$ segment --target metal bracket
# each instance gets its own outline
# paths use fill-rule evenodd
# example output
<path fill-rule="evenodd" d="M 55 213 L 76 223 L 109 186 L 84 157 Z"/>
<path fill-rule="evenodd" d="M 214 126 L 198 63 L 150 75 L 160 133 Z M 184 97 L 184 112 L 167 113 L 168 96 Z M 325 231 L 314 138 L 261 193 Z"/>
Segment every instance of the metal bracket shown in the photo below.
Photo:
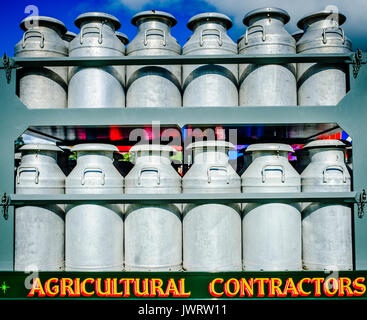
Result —
<path fill-rule="evenodd" d="M 364 211 L 367 198 L 367 194 L 365 189 L 364 189 L 363 188 L 362 193 L 359 194 L 359 197 L 357 202 L 358 210 L 358 217 L 361 218 L 364 216 Z"/>
<path fill-rule="evenodd" d="M 4 53 L 3 58 L 3 65 L 7 81 L 8 85 L 10 83 L 11 77 L 11 69 L 12 67 L 10 58 Z"/>
<path fill-rule="evenodd" d="M 8 210 L 10 203 L 10 198 L 4 193 L 1 199 L 1 204 L 0 204 L 2 208 L 2 213 L 5 220 L 9 219 L 8 218 Z"/>
<path fill-rule="evenodd" d="M 363 54 L 361 50 L 359 49 L 357 49 L 354 55 L 353 62 L 353 74 L 354 78 L 357 78 L 358 74 L 360 70 L 363 59 Z"/>

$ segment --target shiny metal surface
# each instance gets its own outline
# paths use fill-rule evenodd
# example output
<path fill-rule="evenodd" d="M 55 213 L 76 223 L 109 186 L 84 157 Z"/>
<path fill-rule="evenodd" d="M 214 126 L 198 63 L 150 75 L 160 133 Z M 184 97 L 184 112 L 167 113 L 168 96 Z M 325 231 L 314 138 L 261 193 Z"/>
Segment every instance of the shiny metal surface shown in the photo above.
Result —
<path fill-rule="evenodd" d="M 127 66 L 127 76 L 126 74 L 127 86 L 126 107 L 178 107 L 182 106 L 181 88 L 181 65 L 151 66 L 147 65 L 145 66 Z M 177 41 L 171 34 L 171 27 L 176 24 L 176 19 L 171 15 L 164 12 L 152 10 L 139 13 L 132 18 L 132 23 L 139 28 L 136 36 L 127 47 L 126 54 L 130 56 L 173 55 L 181 55 L 181 48 Z"/>
<path fill-rule="evenodd" d="M 263 270 L 268 271 L 294 271 L 302 269 L 301 252 L 302 248 L 301 237 L 301 216 L 299 204 L 274 203 L 260 204 L 244 204 L 242 223 L 243 259 L 243 269 L 253 271 Z M 300 176 L 288 161 L 288 154 L 293 150 L 289 145 L 265 143 L 248 146 L 246 151 L 252 153 L 252 162 L 242 176 L 242 193 L 267 193 L 300 192 Z"/>
<path fill-rule="evenodd" d="M 152 205 L 146 205 L 132 204 L 126 205 L 125 230 L 125 269 L 129 271 L 178 271 L 182 269 L 182 232 L 181 205 L 170 204 Z M 181 193 L 181 178 L 171 165 L 170 154 L 176 152 L 174 148 L 166 146 L 165 145 L 136 145 L 130 150 L 130 154 L 134 156 L 135 165 L 125 178 L 125 193 Z"/>
<path fill-rule="evenodd" d="M 303 265 L 306 270 L 353 270 L 352 243 L 352 212 L 349 206 L 341 204 L 303 203 L 302 219 Z M 345 163 L 345 144 L 337 140 L 322 140 L 309 143 L 304 147 L 309 151 L 310 157 L 310 163 L 302 174 L 302 192 L 342 192 L 351 190 L 351 178 Z"/>
<path fill-rule="evenodd" d="M 54 205 L 36 206 L 22 206 L 17 208 L 15 214 L 15 271 L 24 271 L 28 269 L 43 271 L 59 271 L 64 270 L 64 206 L 53 204 Z M 29 144 L 24 146 L 20 149 L 22 154 L 20 166 L 18 167 L 16 177 L 16 194 L 63 194 L 65 185 L 65 177 L 56 162 L 58 152 L 63 150 L 53 145 Z"/>
<path fill-rule="evenodd" d="M 121 108 L 125 107 L 125 94 L 124 90 L 125 76 L 125 70 L 124 66 L 107 66 L 105 67 L 90 67 L 86 68 L 78 67 L 72 67 L 70 71 L 70 77 L 68 99 L 68 108 Z M 80 28 L 80 32 L 74 40 L 70 42 L 69 51 L 69 57 L 114 56 L 124 56 L 124 44 L 119 40 L 115 34 L 116 29 L 120 27 L 119 21 L 114 17 L 108 14 L 96 12 L 91 12 L 79 16 L 75 21 L 75 25 Z"/>
<path fill-rule="evenodd" d="M 104 205 L 85 204 L 81 205 L 69 205 L 66 209 L 65 269 L 69 271 L 121 271 L 123 267 L 123 206 L 118 204 Z M 123 193 L 123 178 L 113 165 L 113 152 L 118 150 L 113 145 L 96 144 L 85 144 L 72 147 L 72 151 L 77 153 L 77 164 L 66 180 L 66 194 L 118 194 Z"/>
<path fill-rule="evenodd" d="M 183 65 L 183 106 L 238 106 L 238 65 L 216 65 Z M 196 15 L 190 19 L 187 25 L 189 29 L 194 32 L 186 43 L 183 48 L 183 55 L 237 54 L 237 46 L 227 34 L 227 30 L 231 28 L 232 22 L 230 18 L 225 15 L 217 13 L 210 12 Z"/>
<path fill-rule="evenodd" d="M 345 96 L 347 88 L 346 85 L 346 66 L 342 64 L 301 63 L 297 65 L 298 99 L 298 104 L 302 106 L 307 105 L 336 105 Z M 340 13 L 335 13 L 328 11 L 322 11 L 305 17 L 298 22 L 298 27 L 304 29 L 304 34 L 301 39 L 297 42 L 297 53 L 350 53 L 352 48 L 351 42 L 346 36 L 341 26 L 346 20 L 345 16 Z"/>
<path fill-rule="evenodd" d="M 240 84 L 239 95 L 239 106 L 289 106 L 297 104 L 297 98 L 296 73 L 295 64 L 277 65 L 278 64 L 260 65 L 255 65 L 239 64 L 239 80 Z M 244 24 L 248 27 L 244 36 L 239 39 L 238 48 L 239 54 L 243 55 L 252 54 L 279 54 L 296 53 L 296 48 L 295 41 L 292 37 L 286 30 L 284 26 L 289 20 L 289 16 L 287 12 L 281 9 L 275 8 L 261 8 L 253 11 L 247 14 L 243 20 Z"/>
<path fill-rule="evenodd" d="M 69 53 L 69 46 L 71 41 L 77 36 L 74 32 L 68 31 L 62 37 L 64 41 L 68 51 L 68 55 Z M 70 79 L 71 67 L 68 67 L 68 83 Z"/>
<path fill-rule="evenodd" d="M 41 68 L 24 68 L 20 69 L 19 78 L 19 97 L 26 106 L 31 109 L 52 108 L 67 108 L 67 92 L 68 80 L 67 75 L 68 71 L 68 67 L 43 67 Z M 22 20 L 20 26 L 24 32 L 22 39 L 16 45 L 14 51 L 16 57 L 66 57 L 68 54 L 68 50 L 62 37 L 66 32 L 66 27 L 61 21 L 48 17 L 41 16 L 37 17 L 31 16 Z M 28 24 L 31 24 L 31 28 L 27 30 Z"/>
<path fill-rule="evenodd" d="M 240 204 L 223 205 L 214 203 L 198 205 L 189 204 L 184 206 L 183 217 L 183 269 L 190 271 L 241 271 L 241 221 Z M 205 141 L 191 144 L 188 149 L 193 149 L 194 163 L 183 178 L 183 193 L 240 193 L 240 178 L 228 162 L 228 150 L 234 147 L 231 143 L 220 141 Z"/>

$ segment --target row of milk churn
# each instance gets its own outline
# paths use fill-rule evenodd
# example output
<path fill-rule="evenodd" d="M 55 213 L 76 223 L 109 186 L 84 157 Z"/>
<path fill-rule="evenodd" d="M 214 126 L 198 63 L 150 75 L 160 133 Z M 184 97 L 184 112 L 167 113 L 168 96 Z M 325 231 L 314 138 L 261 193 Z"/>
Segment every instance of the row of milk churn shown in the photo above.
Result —
<path fill-rule="evenodd" d="M 346 71 L 343 65 L 335 64 L 299 63 L 295 64 L 273 64 L 267 65 L 239 64 L 140 66 L 74 67 L 46 67 L 41 70 L 23 69 L 20 76 L 19 97 L 29 108 L 138 107 L 225 106 L 336 105 L 346 94 Z M 286 30 L 285 25 L 291 19 L 286 11 L 276 8 L 263 8 L 248 12 L 243 21 L 247 28 L 246 32 L 235 44 L 226 32 L 232 25 L 231 18 L 219 13 L 202 13 L 191 18 L 186 26 L 194 32 L 182 49 L 171 33 L 171 29 L 178 21 L 170 14 L 156 10 L 139 12 L 132 19 L 132 24 L 138 27 L 138 34 L 125 49 L 128 39 L 116 31 L 121 25 L 117 18 L 106 13 L 92 12 L 81 14 L 74 22 L 80 30 L 78 35 L 68 33 L 64 24 L 53 18 L 39 17 L 38 26 L 26 29 L 33 17 L 22 20 L 21 27 L 25 32 L 22 40 L 15 46 L 15 56 L 20 57 L 59 57 L 138 56 L 180 55 L 277 54 L 312 53 L 349 53 L 352 47 L 341 26 L 347 20 L 343 14 L 323 11 L 305 17 L 298 22 L 298 27 L 305 32 L 297 42 Z"/>
<path fill-rule="evenodd" d="M 101 271 L 177 271 L 181 270 L 196 271 L 281 270 L 352 270 L 352 225 L 351 208 L 343 204 L 321 203 L 286 203 L 274 201 L 267 201 L 256 203 L 216 203 L 210 202 L 179 204 L 160 203 L 148 204 L 126 204 L 96 203 L 61 205 L 40 205 L 17 207 L 16 212 L 15 235 L 15 270 L 23 270 L 35 265 L 38 270 Z M 195 142 L 188 146 L 193 155 L 193 164 L 182 179 L 171 165 L 170 155 L 176 150 L 172 147 L 159 145 L 136 145 L 130 150 L 134 166 L 124 179 L 113 165 L 113 153 L 118 150 L 115 146 L 103 144 L 79 144 L 71 149 L 77 153 L 77 164 L 66 179 L 57 164 L 56 155 L 60 149 L 53 145 L 26 145 L 21 148 L 22 156 L 16 175 L 16 193 L 21 194 L 164 194 L 253 193 L 334 192 L 351 191 L 350 176 L 344 161 L 345 144 L 337 140 L 311 141 L 304 149 L 308 151 L 307 165 L 300 176 L 288 160 L 288 154 L 294 150 L 287 144 L 261 143 L 251 145 L 246 149 L 251 158 L 251 163 L 241 178 L 229 164 L 228 150 L 234 146 L 226 141 L 207 141 Z"/>

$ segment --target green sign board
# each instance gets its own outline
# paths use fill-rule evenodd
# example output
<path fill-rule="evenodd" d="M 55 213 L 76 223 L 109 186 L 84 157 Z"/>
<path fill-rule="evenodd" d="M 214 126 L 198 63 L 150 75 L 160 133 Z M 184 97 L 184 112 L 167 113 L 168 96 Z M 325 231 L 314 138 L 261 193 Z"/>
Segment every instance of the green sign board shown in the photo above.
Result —
<path fill-rule="evenodd" d="M 264 300 L 275 299 L 279 300 L 328 299 L 344 299 L 354 300 L 367 298 L 366 285 L 367 271 L 299 272 L 267 272 L 237 272 L 215 273 L 185 272 L 90 272 L 0 272 L 0 299 L 25 299 L 29 300 L 50 299 L 104 299 L 127 300 L 188 300 L 192 299 L 249 300 Z"/>

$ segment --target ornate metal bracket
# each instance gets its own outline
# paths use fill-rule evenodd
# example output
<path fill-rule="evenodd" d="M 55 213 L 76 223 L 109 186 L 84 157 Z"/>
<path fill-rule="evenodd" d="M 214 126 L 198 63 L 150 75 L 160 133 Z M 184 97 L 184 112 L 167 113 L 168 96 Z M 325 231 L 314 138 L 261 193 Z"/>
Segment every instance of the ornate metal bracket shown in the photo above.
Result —
<path fill-rule="evenodd" d="M 363 54 L 361 50 L 359 49 L 357 49 L 354 55 L 353 64 L 353 74 L 354 78 L 357 78 L 358 74 L 360 70 L 363 59 Z"/>
<path fill-rule="evenodd" d="M 12 66 L 11 65 L 11 61 L 9 57 L 8 58 L 6 54 L 4 54 L 2 59 L 3 61 L 3 65 L 7 81 L 7 83 L 10 83 L 11 77 L 11 70 Z"/>
<path fill-rule="evenodd" d="M 2 208 L 2 213 L 5 220 L 9 219 L 8 218 L 8 210 L 10 203 L 10 198 L 4 193 L 1 199 L 1 204 L 0 204 Z"/>
<path fill-rule="evenodd" d="M 359 194 L 359 197 L 357 202 L 358 210 L 358 217 L 361 218 L 364 216 L 364 212 L 365 206 L 367 199 L 367 194 L 365 189 L 362 190 L 362 193 Z"/>

